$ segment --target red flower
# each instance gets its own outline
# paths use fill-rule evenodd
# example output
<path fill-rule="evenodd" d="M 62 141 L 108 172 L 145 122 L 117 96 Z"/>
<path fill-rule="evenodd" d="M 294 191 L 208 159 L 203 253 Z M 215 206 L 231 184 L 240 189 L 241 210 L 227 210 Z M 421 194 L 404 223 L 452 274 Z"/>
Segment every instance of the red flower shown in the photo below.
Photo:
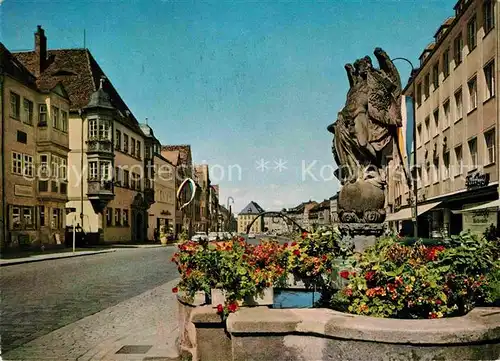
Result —
<path fill-rule="evenodd" d="M 230 304 L 229 303 L 228 308 L 229 312 L 234 313 L 238 308 L 238 304 L 235 302 Z"/>
<path fill-rule="evenodd" d="M 218 304 L 217 307 L 217 312 L 219 313 L 223 313 L 224 309 L 223 305 L 222 304 Z"/>
<path fill-rule="evenodd" d="M 346 296 L 352 296 L 353 291 L 351 291 L 353 290 L 349 288 L 345 288 L 344 291 L 343 291 Z"/>
<path fill-rule="evenodd" d="M 429 314 L 429 318 L 432 319 L 434 319 L 438 317 L 437 313 L 433 312 L 430 312 Z"/>
<path fill-rule="evenodd" d="M 368 271 L 367 273 L 366 271 L 365 278 L 368 282 L 369 281 L 373 279 L 375 275 L 375 271 Z"/>
<path fill-rule="evenodd" d="M 245 240 L 243 237 L 239 237 L 238 239 L 241 243 L 242 242 Z"/>
<path fill-rule="evenodd" d="M 300 251 L 298 250 L 294 250 L 293 253 L 295 256 L 299 256 L 300 255 Z"/>
<path fill-rule="evenodd" d="M 307 237 L 308 233 L 307 232 L 303 232 L 301 236 L 302 239 L 305 239 Z"/>
<path fill-rule="evenodd" d="M 286 248 L 288 247 L 288 243 L 284 243 L 283 247 Z"/>
<path fill-rule="evenodd" d="M 435 300 L 435 302 L 437 305 L 441 305 L 442 303 L 443 302 L 439 299 Z"/>
<path fill-rule="evenodd" d="M 294 247 L 298 244 L 296 243 L 295 241 L 291 243 L 291 246 Z"/>
<path fill-rule="evenodd" d="M 346 270 L 344 270 L 339 273 L 339 274 L 342 278 L 346 279 L 350 278 L 349 277 L 350 272 Z"/>
<path fill-rule="evenodd" d="M 396 285 L 391 283 L 390 282 L 387 286 L 387 290 L 391 292 L 395 292 L 396 288 Z"/>
<path fill-rule="evenodd" d="M 326 261 L 327 260 L 327 256 L 325 255 L 322 256 L 322 261 Z"/>
<path fill-rule="evenodd" d="M 172 293 L 175 293 L 173 294 L 178 293 L 178 289 L 179 288 L 175 287 L 173 288 L 172 289 Z"/>

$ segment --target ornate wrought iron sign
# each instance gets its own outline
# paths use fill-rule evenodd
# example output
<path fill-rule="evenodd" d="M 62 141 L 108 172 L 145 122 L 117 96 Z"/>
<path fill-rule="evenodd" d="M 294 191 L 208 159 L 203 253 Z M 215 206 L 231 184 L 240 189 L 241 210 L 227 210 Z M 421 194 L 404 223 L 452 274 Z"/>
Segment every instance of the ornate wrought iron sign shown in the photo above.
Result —
<path fill-rule="evenodd" d="M 490 176 L 488 173 L 481 173 L 478 172 L 471 174 L 466 177 L 466 187 L 469 189 L 474 189 L 478 188 L 485 187 L 489 184 Z"/>

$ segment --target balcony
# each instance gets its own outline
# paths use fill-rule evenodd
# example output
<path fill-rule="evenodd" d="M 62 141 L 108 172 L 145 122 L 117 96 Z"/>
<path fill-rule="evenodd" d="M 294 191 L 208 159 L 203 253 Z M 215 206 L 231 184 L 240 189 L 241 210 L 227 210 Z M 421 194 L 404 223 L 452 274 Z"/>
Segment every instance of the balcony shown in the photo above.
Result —
<path fill-rule="evenodd" d="M 88 180 L 88 186 L 87 195 L 93 206 L 95 211 L 98 213 L 101 213 L 110 201 L 114 198 L 113 187 L 113 183 L 111 180 L 107 181 L 96 179 L 98 180 Z"/>

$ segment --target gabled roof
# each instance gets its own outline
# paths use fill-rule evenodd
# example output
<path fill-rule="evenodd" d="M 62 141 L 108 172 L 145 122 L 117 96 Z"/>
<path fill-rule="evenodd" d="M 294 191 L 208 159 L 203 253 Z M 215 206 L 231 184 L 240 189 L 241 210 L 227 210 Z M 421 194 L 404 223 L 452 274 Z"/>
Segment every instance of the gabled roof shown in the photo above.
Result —
<path fill-rule="evenodd" d="M 192 162 L 190 145 L 163 145 L 161 149 L 163 153 L 163 151 L 178 151 L 179 153 L 180 163 L 184 164 L 188 164 Z"/>
<path fill-rule="evenodd" d="M 170 151 L 161 149 L 161 155 L 166 159 L 172 164 L 176 167 L 179 163 L 180 152 L 178 151 Z"/>
<path fill-rule="evenodd" d="M 0 42 L 0 73 L 8 75 L 22 83 L 27 86 L 33 89 L 38 90 L 36 84 L 36 79 L 24 65 L 5 47 L 3 43 Z"/>
<path fill-rule="evenodd" d="M 60 49 L 56 50 L 48 50 L 46 64 L 43 71 L 37 79 L 36 84 L 43 92 L 52 89 L 61 81 L 68 94 L 71 103 L 70 110 L 74 111 L 84 108 L 89 102 L 92 94 L 98 90 L 101 78 L 106 77 L 103 71 L 93 57 L 88 49 Z M 138 122 L 117 91 L 108 79 L 103 86 L 104 91 L 109 95 L 111 104 L 118 112 L 122 123 L 138 133 L 142 134 Z M 34 51 L 27 52 L 18 52 L 13 54 L 31 73 L 35 73 L 39 63 L 38 54 Z"/>
<path fill-rule="evenodd" d="M 259 214 L 263 212 L 265 210 L 256 203 L 257 202 L 251 201 L 243 210 L 238 213 L 241 214 Z"/>

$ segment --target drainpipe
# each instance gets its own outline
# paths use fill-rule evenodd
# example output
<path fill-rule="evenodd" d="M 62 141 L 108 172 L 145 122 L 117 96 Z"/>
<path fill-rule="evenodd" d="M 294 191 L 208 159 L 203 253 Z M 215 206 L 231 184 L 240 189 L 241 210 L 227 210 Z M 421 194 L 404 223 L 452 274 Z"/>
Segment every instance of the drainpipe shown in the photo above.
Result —
<path fill-rule="evenodd" d="M 0 84 L 1 98 L 0 100 L 1 104 L 2 120 L 1 118 L 2 126 L 1 137 L 2 139 L 1 144 L 2 160 L 1 164 L 3 177 L 2 178 L 2 216 L 1 223 L 3 238 L 1 241 L 3 244 L 7 238 L 6 225 L 5 218 L 6 220 L 5 203 L 6 205 L 5 180 L 6 177 L 5 172 L 5 117 L 4 100 L 5 96 L 4 91 L 5 93 L 4 84 L 4 75 L 0 73 Z"/>

